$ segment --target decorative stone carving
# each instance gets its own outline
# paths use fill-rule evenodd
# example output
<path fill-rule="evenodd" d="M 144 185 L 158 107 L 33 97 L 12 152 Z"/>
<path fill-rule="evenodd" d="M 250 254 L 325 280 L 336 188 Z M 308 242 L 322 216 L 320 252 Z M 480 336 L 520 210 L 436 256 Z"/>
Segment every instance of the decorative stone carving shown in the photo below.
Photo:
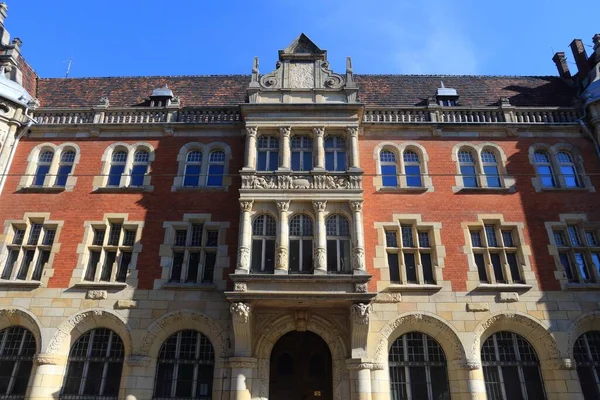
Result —
<path fill-rule="evenodd" d="M 239 302 L 231 304 L 230 309 L 234 322 L 239 323 L 248 323 L 250 317 L 251 307 L 250 305 L 242 302 Z"/>
<path fill-rule="evenodd" d="M 314 80 L 314 64 L 310 63 L 289 63 L 289 78 L 287 87 L 292 88 L 311 88 L 315 87 Z"/>
<path fill-rule="evenodd" d="M 368 285 L 365 283 L 356 283 L 354 286 L 354 291 L 357 293 L 367 293 L 368 291 Z"/>
<path fill-rule="evenodd" d="M 363 201 L 350 201 L 349 203 L 350 207 L 353 212 L 362 212 L 363 205 Z"/>
<path fill-rule="evenodd" d="M 316 127 L 314 128 L 313 129 L 313 133 L 316 137 L 317 136 L 323 137 L 325 133 L 325 128 L 323 127 Z"/>
<path fill-rule="evenodd" d="M 551 369 L 556 370 L 574 370 L 576 369 L 576 365 L 574 361 L 570 358 L 560 358 L 558 359 L 553 359 L 546 361 L 546 365 Z"/>
<path fill-rule="evenodd" d="M 487 303 L 467 303 L 467 311 L 472 312 L 480 312 L 489 311 L 489 304 Z"/>
<path fill-rule="evenodd" d="M 131 300 L 118 300 L 115 305 L 115 308 L 118 309 L 133 309 L 137 308 L 137 301 Z"/>
<path fill-rule="evenodd" d="M 597 325 L 600 320 L 600 311 L 596 310 L 584 314 L 575 319 L 571 324 L 568 329 L 567 342 L 567 352 L 568 358 L 573 359 L 574 355 L 573 353 L 575 341 L 579 338 L 579 336 L 585 332 L 592 330 L 597 330 Z"/>
<path fill-rule="evenodd" d="M 452 364 L 456 367 L 460 369 L 467 370 L 477 370 L 482 368 L 482 365 L 480 361 L 472 360 L 457 360 Z"/>
<path fill-rule="evenodd" d="M 257 359 L 249 357 L 231 357 L 224 362 L 224 366 L 231 368 L 244 369 L 257 369 Z"/>
<path fill-rule="evenodd" d="M 104 96 L 102 97 L 101 97 L 99 102 L 99 106 L 102 106 L 108 108 L 110 104 L 109 98 L 105 96 Z"/>
<path fill-rule="evenodd" d="M 309 318 L 308 311 L 304 310 L 299 310 L 295 312 L 295 320 L 296 330 L 302 332 L 307 330 L 308 318 Z"/>
<path fill-rule="evenodd" d="M 352 266 L 354 270 L 365 270 L 365 264 L 364 249 L 360 247 L 356 247 L 353 249 Z"/>
<path fill-rule="evenodd" d="M 372 370 L 383 370 L 385 365 L 381 363 L 377 363 L 369 361 L 362 361 L 359 359 L 347 359 L 346 362 L 346 366 L 348 370 L 361 370 L 365 369 Z"/>
<path fill-rule="evenodd" d="M 518 302 L 519 300 L 519 294 L 516 292 L 502 292 L 497 295 L 497 302 L 507 302 L 505 303 Z"/>
<path fill-rule="evenodd" d="M 313 206 L 315 211 L 318 212 L 324 212 L 326 208 L 327 202 L 328 201 L 313 201 Z"/>
<path fill-rule="evenodd" d="M 247 126 L 246 131 L 247 136 L 256 137 L 258 132 L 258 128 L 256 127 L 248 127 Z"/>
<path fill-rule="evenodd" d="M 249 249 L 245 247 L 240 247 L 238 251 L 238 257 L 237 268 L 240 269 L 245 270 L 249 270 L 250 266 L 250 249 Z"/>
<path fill-rule="evenodd" d="M 326 255 L 326 250 L 323 248 L 317 248 L 315 249 L 314 258 L 314 268 L 318 270 L 326 270 L 327 268 Z"/>
<path fill-rule="evenodd" d="M 39 365 L 59 365 L 63 363 L 64 363 L 64 357 L 46 354 L 39 354 L 34 357 L 34 361 Z"/>
<path fill-rule="evenodd" d="M 289 210 L 290 202 L 291 201 L 280 201 L 276 202 L 277 207 L 280 212 L 286 212 Z"/>
<path fill-rule="evenodd" d="M 287 126 L 288 127 L 280 127 L 279 130 L 282 137 L 289 137 L 291 134 L 291 127 Z"/>
<path fill-rule="evenodd" d="M 241 210 L 245 212 L 250 212 L 252 209 L 253 201 L 249 200 L 241 200 L 240 203 Z"/>
<path fill-rule="evenodd" d="M 243 282 L 238 282 L 234 283 L 234 291 L 241 292 L 246 292 L 247 290 L 247 283 Z"/>
<path fill-rule="evenodd" d="M 105 290 L 88 290 L 86 294 L 86 299 L 96 300 L 107 299 L 107 291 Z"/>
<path fill-rule="evenodd" d="M 347 127 L 347 129 L 346 129 L 349 136 L 353 137 L 357 137 L 359 131 L 357 127 Z"/>
<path fill-rule="evenodd" d="M 150 365 L 151 359 L 151 358 L 146 356 L 140 355 L 130 355 L 127 359 L 127 363 L 131 366 L 138 366 L 145 367 Z"/>
<path fill-rule="evenodd" d="M 374 302 L 377 303 L 393 303 L 400 302 L 402 301 L 402 297 L 401 293 L 380 293 L 375 297 Z"/>
<path fill-rule="evenodd" d="M 348 189 L 357 190 L 362 188 L 362 177 L 358 176 L 332 175 L 302 176 L 279 175 L 277 176 L 265 175 L 242 175 L 242 189 L 292 189 L 307 190 L 316 189 L 335 190 Z"/>
<path fill-rule="evenodd" d="M 287 270 L 288 268 L 288 250 L 287 248 L 283 246 L 279 246 L 276 250 L 276 269 L 280 269 Z"/>
<path fill-rule="evenodd" d="M 352 320 L 354 324 L 367 325 L 369 322 L 369 317 L 373 307 L 369 304 L 360 303 L 358 304 L 353 304 L 351 307 L 351 312 Z"/>

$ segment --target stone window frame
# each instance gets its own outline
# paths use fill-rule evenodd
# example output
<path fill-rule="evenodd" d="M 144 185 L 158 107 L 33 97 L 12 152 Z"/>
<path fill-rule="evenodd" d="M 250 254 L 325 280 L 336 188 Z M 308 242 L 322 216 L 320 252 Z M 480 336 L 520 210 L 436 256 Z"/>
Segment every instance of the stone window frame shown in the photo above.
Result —
<path fill-rule="evenodd" d="M 50 213 L 41 213 L 34 212 L 30 213 L 24 213 L 23 218 L 18 220 L 6 220 L 4 224 L 4 232 L 0 237 L 0 268 L 4 269 L 5 264 L 7 260 L 9 249 L 14 237 L 14 226 L 25 227 L 24 242 L 29 236 L 30 229 L 33 222 L 41 222 L 44 226 L 48 226 L 56 229 L 55 235 L 53 243 L 50 247 L 50 254 L 47 262 L 43 268 L 40 281 L 26 280 L 22 281 L 18 280 L 0 280 L 0 286 L 20 286 L 47 287 L 49 279 L 54 275 L 54 270 L 53 265 L 56 254 L 60 251 L 61 245 L 59 240 L 62 229 L 64 225 L 64 221 L 50 219 Z M 22 259 L 22 253 L 19 258 Z M 43 240 L 41 236 L 39 240 Z M 17 263 L 19 265 L 20 259 Z"/>
<path fill-rule="evenodd" d="M 323 150 L 325 158 L 325 163 L 324 167 L 326 172 L 333 173 L 344 173 L 348 171 L 349 167 L 349 150 L 350 141 L 345 137 L 341 134 L 337 133 L 328 133 L 324 135 L 323 142 Z M 344 153 L 344 161 L 346 169 L 341 170 L 335 168 L 339 168 L 337 165 L 337 157 L 341 151 Z M 334 160 L 334 169 L 331 170 L 327 169 L 327 154 L 333 154 Z M 340 140 L 344 142 L 344 146 L 332 147 L 327 147 L 327 139 L 333 139 L 334 143 L 340 142 Z"/>
<path fill-rule="evenodd" d="M 476 290 L 507 291 L 538 289 L 537 279 L 531 267 L 530 258 L 532 254 L 531 247 L 525 242 L 524 228 L 525 226 L 523 222 L 513 222 L 505 221 L 503 214 L 478 214 L 475 221 L 462 222 L 461 225 L 464 235 L 464 244 L 463 251 L 467 258 L 468 267 L 467 276 L 467 291 Z M 471 240 L 471 229 L 476 228 L 485 233 L 485 226 L 490 224 L 505 229 L 510 229 L 513 233 L 513 241 L 518 242 L 517 250 L 519 266 L 519 270 L 523 283 L 515 283 L 510 280 L 506 283 L 496 283 L 493 275 L 490 271 L 488 266 L 487 273 L 491 283 L 484 283 L 480 282 L 478 268 L 474 256 L 475 252 Z M 508 277 L 511 275 L 506 273 L 506 268 L 504 268 L 504 275 Z"/>
<path fill-rule="evenodd" d="M 431 176 L 429 174 L 429 156 L 425 147 L 417 142 L 410 141 L 401 143 L 387 142 L 381 142 L 374 148 L 373 157 L 376 163 L 376 169 L 377 173 L 373 178 L 373 184 L 377 191 L 390 191 L 394 192 L 398 191 L 403 192 L 408 191 L 425 192 L 433 192 L 434 190 Z M 394 187 L 384 186 L 382 180 L 380 154 L 384 150 L 388 150 L 394 153 L 396 158 L 396 167 L 398 182 L 398 186 Z M 420 164 L 422 185 L 420 187 L 408 186 L 406 182 L 404 159 L 404 152 L 408 150 L 415 153 L 419 156 Z"/>
<path fill-rule="evenodd" d="M 584 160 L 578 148 L 568 143 L 561 142 L 554 145 L 550 145 L 545 143 L 536 143 L 529 147 L 529 160 L 534 169 L 534 175 L 531 179 L 532 184 L 536 192 L 549 191 L 574 190 L 594 192 L 596 191 L 591 181 L 590 177 L 585 173 Z M 576 169 L 580 185 L 579 187 L 567 187 L 565 183 L 564 177 L 560 170 L 561 163 L 558 160 L 557 156 L 559 152 L 564 152 L 569 153 L 573 160 L 573 163 Z M 535 160 L 535 151 L 543 151 L 547 153 L 549 157 L 555 183 L 556 187 L 547 187 L 543 186 L 537 168 L 538 164 Z"/>
<path fill-rule="evenodd" d="M 555 277 L 559 282 L 563 290 L 576 289 L 600 289 L 600 271 L 594 269 L 589 257 L 585 257 L 589 265 L 589 272 L 593 278 L 593 282 L 569 282 L 566 273 L 559 256 L 561 246 L 559 247 L 554 236 L 554 231 L 561 230 L 567 235 L 568 226 L 577 225 L 583 233 L 588 230 L 592 230 L 596 232 L 596 239 L 600 241 L 600 223 L 589 222 L 587 215 L 582 213 L 575 213 L 571 214 L 559 214 L 559 221 L 551 222 L 545 222 L 545 226 L 547 231 L 549 240 L 548 249 L 550 255 L 554 258 L 555 264 Z M 580 248 L 585 249 L 586 254 L 589 254 L 594 246 L 581 246 Z M 564 248 L 572 252 L 573 246 L 565 246 Z M 569 240 L 568 235 L 564 239 Z M 584 241 L 584 237 L 579 238 Z"/>
<path fill-rule="evenodd" d="M 102 166 L 101 164 L 100 175 L 94 176 L 93 181 L 93 191 L 153 191 L 154 187 L 151 184 L 151 178 L 152 164 L 155 159 L 155 153 L 154 148 L 149 142 L 139 142 L 131 144 L 121 142 L 117 142 L 109 145 L 105 150 L 101 158 Z M 149 159 L 147 165 L 147 171 L 142 186 L 130 186 L 131 176 L 134 163 L 134 159 L 135 153 L 139 150 L 146 150 L 149 154 Z M 127 159 L 125 163 L 125 168 L 118 186 L 108 186 L 109 174 L 112 163 L 112 155 L 117 151 L 125 151 L 127 154 Z"/>
<path fill-rule="evenodd" d="M 250 267 L 249 272 L 252 274 L 274 274 L 274 270 L 276 269 L 276 263 L 275 259 L 277 252 L 277 245 L 280 233 L 279 221 L 277 217 L 268 212 L 262 212 L 251 216 L 251 224 Z M 260 247 L 263 254 L 266 253 L 267 246 L 265 241 L 274 241 L 273 252 L 273 271 L 268 271 L 266 267 L 266 256 L 264 259 L 261 253 L 260 268 L 260 272 L 253 269 L 253 259 L 254 244 L 255 240 L 261 240 L 262 242 Z M 266 234 L 267 226 L 264 222 L 266 222 L 266 218 L 264 218 L 263 225 L 263 234 L 254 234 L 254 226 L 258 218 L 262 217 L 272 218 L 275 225 L 275 235 Z"/>
<path fill-rule="evenodd" d="M 209 289 L 226 290 L 226 280 L 225 271 L 230 265 L 230 258 L 228 252 L 228 245 L 226 239 L 227 231 L 230 227 L 230 222 L 212 221 L 212 214 L 185 213 L 180 221 L 166 221 L 162 224 L 165 231 L 163 242 L 159 247 L 159 251 L 161 271 L 161 278 L 154 280 L 154 289 Z M 176 230 L 181 229 L 191 229 L 192 224 L 204 224 L 203 231 L 214 230 L 218 231 L 218 242 L 216 250 L 216 257 L 212 283 L 191 283 L 171 282 L 171 273 L 174 253 L 173 248 L 175 241 Z"/>
<path fill-rule="evenodd" d="M 57 145 L 47 142 L 36 145 L 30 152 L 27 159 L 27 166 L 24 174 L 20 179 L 17 190 L 38 191 L 72 191 L 77 181 L 77 176 L 74 175 L 75 168 L 80 161 L 81 153 L 79 146 L 71 142 L 67 142 Z M 38 165 L 39 154 L 44 151 L 50 151 L 54 153 L 53 159 L 50 165 L 50 168 L 44 180 L 43 186 L 33 186 Z M 75 158 L 72 164 L 71 172 L 69 174 L 66 181 L 65 186 L 57 186 L 56 183 L 58 170 L 61 163 L 62 154 L 67 151 L 75 151 Z"/>
<path fill-rule="evenodd" d="M 512 193 L 516 191 L 515 181 L 514 177 L 508 175 L 506 168 L 507 157 L 502 147 L 496 143 L 490 142 L 485 142 L 477 144 L 470 142 L 461 142 L 454 145 L 452 151 L 452 160 L 456 166 L 455 184 L 452 188 L 453 193 L 464 191 L 506 191 Z M 460 162 L 458 158 L 458 153 L 465 150 L 471 152 L 474 157 L 477 183 L 477 187 L 465 187 L 460 168 Z M 491 151 L 496 157 L 497 164 L 501 187 L 489 187 L 487 181 L 484 171 L 484 163 L 481 156 L 483 151 Z"/>
<path fill-rule="evenodd" d="M 142 250 L 141 238 L 145 222 L 141 221 L 129 220 L 129 213 L 105 213 L 102 220 L 90 221 L 84 221 L 84 231 L 81 243 L 77 245 L 78 260 L 69 283 L 69 287 L 96 288 L 116 288 L 137 287 L 138 281 L 138 271 L 137 266 L 139 255 Z M 95 228 L 102 227 L 106 229 L 105 240 L 109 236 L 112 223 L 118 223 L 122 224 L 122 229 L 131 228 L 135 228 L 136 232 L 133 245 L 130 250 L 132 254 L 125 282 L 105 281 L 85 281 L 85 276 L 90 256 L 89 249 L 93 241 Z M 106 245 L 102 246 L 104 253 Z M 124 247 L 122 246 L 113 246 L 116 247 Z"/>
<path fill-rule="evenodd" d="M 427 290 L 434 291 L 445 290 L 443 291 L 451 290 L 451 282 L 443 279 L 443 271 L 445 264 L 446 250 L 441 238 L 442 223 L 438 222 L 424 222 L 421 214 L 393 214 L 391 222 L 375 222 L 374 226 L 377 236 L 377 243 L 375 247 L 375 256 L 373 260 L 373 267 L 380 270 L 380 278 L 377 283 L 377 291 L 404 291 L 415 290 L 420 291 Z M 436 284 L 415 283 L 395 283 L 391 282 L 390 273 L 390 269 L 388 261 L 388 250 L 386 240 L 386 231 L 391 230 L 401 231 L 401 224 L 409 224 L 421 230 L 428 230 L 430 233 L 429 237 L 432 257 L 431 256 L 433 273 Z"/>
<path fill-rule="evenodd" d="M 230 146 L 223 142 L 199 143 L 201 142 L 188 142 L 180 148 L 177 158 L 178 167 L 177 174 L 174 178 L 171 190 L 173 192 L 181 190 L 210 190 L 227 191 L 232 183 L 232 178 L 229 174 L 229 165 L 232 158 L 232 154 Z M 210 154 L 215 150 L 220 150 L 225 153 L 225 157 L 222 186 L 207 186 L 207 180 Z M 184 181 L 186 165 L 187 155 L 191 151 L 200 151 L 202 156 L 199 185 L 191 187 L 184 186 Z"/>
<path fill-rule="evenodd" d="M 315 160 L 317 155 L 315 149 L 316 151 L 317 142 L 313 136 L 313 135 L 300 131 L 292 131 L 289 140 L 290 146 L 289 150 L 290 158 L 290 170 L 292 173 L 303 174 L 309 173 L 314 170 L 316 164 Z M 300 167 L 296 170 L 293 166 L 293 156 L 296 151 L 301 155 L 299 161 Z M 311 164 L 311 168 L 307 169 L 304 165 L 304 156 L 308 153 L 310 153 Z M 299 146 L 295 146 L 294 139 L 299 138 L 301 143 Z M 309 145 L 304 147 L 305 141 L 308 141 Z"/>

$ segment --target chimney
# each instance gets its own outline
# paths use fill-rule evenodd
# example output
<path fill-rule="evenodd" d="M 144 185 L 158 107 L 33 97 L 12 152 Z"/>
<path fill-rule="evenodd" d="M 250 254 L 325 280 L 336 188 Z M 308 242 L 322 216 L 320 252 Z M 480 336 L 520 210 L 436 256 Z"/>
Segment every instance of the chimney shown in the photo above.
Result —
<path fill-rule="evenodd" d="M 571 75 L 568 66 L 564 52 L 556 52 L 552 59 L 555 64 L 561 78 L 566 79 L 570 79 Z"/>
<path fill-rule="evenodd" d="M 586 52 L 583 43 L 581 39 L 574 39 L 570 45 L 578 70 L 579 79 L 584 79 L 587 75 L 590 69 Z"/>
<path fill-rule="evenodd" d="M 595 34 L 592 39 L 594 44 L 594 62 L 596 63 L 600 63 L 600 34 Z"/>
<path fill-rule="evenodd" d="M 5 19 L 7 17 L 7 13 L 8 7 L 6 3 L 2 2 L 0 4 L 0 46 L 5 46 L 9 45 L 10 41 L 10 35 L 8 31 L 6 29 L 4 25 Z"/>

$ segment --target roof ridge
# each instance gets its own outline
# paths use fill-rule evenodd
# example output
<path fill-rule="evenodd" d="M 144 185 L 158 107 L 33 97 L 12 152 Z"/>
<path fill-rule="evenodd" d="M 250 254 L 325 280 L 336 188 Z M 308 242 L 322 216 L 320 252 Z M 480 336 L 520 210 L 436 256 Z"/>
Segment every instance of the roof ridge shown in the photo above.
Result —
<path fill-rule="evenodd" d="M 467 77 L 484 78 L 561 78 L 556 75 L 485 75 L 467 74 L 463 75 L 443 74 L 361 74 L 357 73 L 353 76 L 364 76 L 387 77 L 427 77 L 436 78 L 440 77 L 447 78 L 463 78 Z"/>
<path fill-rule="evenodd" d="M 251 74 L 214 74 L 210 75 L 154 75 L 146 76 L 142 75 L 122 76 L 99 76 L 77 77 L 71 77 L 67 78 L 61 77 L 40 77 L 39 80 L 82 80 L 105 79 L 131 79 L 142 78 L 146 79 L 153 78 L 213 78 L 236 77 L 238 78 L 245 77 L 251 78 Z"/>

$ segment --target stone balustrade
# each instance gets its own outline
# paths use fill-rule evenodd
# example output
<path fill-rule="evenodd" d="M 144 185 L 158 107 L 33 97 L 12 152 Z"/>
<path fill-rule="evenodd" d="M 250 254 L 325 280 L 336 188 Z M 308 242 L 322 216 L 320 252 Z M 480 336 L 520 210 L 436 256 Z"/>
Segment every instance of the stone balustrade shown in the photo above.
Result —
<path fill-rule="evenodd" d="M 326 174 L 312 175 L 307 173 L 299 174 L 274 175 L 273 173 L 242 174 L 242 189 L 276 190 L 281 189 L 288 190 L 292 189 L 301 190 L 312 190 L 316 189 L 323 190 L 362 190 L 362 176 L 358 175 L 338 174 Z"/>

